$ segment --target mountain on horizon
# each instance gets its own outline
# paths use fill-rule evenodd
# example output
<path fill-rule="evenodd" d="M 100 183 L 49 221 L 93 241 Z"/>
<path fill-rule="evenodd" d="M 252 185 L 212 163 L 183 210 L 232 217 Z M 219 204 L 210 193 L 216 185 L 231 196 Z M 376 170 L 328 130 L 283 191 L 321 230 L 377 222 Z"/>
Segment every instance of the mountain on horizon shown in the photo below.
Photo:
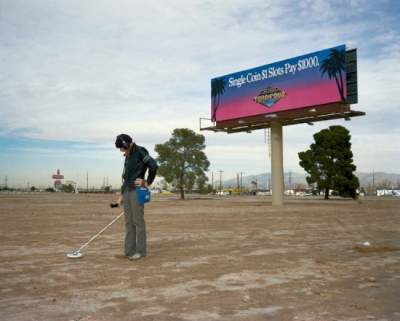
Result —
<path fill-rule="evenodd" d="M 242 183 L 244 188 L 249 188 L 252 183 L 256 181 L 259 189 L 269 189 L 271 186 L 271 173 L 263 173 L 265 174 L 250 175 L 242 177 Z M 304 174 L 292 172 L 284 172 L 284 178 L 285 186 L 290 185 L 290 182 L 293 186 L 296 184 L 307 184 L 306 179 L 306 175 Z M 222 183 L 224 188 L 233 188 L 237 187 L 237 178 L 233 178 L 222 181 Z M 217 182 L 214 186 L 218 186 Z"/>
<path fill-rule="evenodd" d="M 400 186 L 400 174 L 393 173 L 377 172 L 373 173 L 361 172 L 355 172 L 356 176 L 359 178 L 361 187 L 366 187 L 373 184 L 374 181 L 375 186 L 381 184 L 392 185 L 393 187 Z M 242 183 L 244 188 L 249 188 L 254 180 L 256 181 L 259 189 L 268 189 L 271 185 L 271 173 L 263 173 L 265 174 L 250 175 L 242 177 Z M 284 172 L 284 181 L 286 188 L 290 185 L 294 186 L 294 185 L 298 184 L 307 185 L 306 178 L 306 173 L 288 172 Z M 222 181 L 222 183 L 224 188 L 235 188 L 237 185 L 237 178 L 233 178 Z M 218 187 L 218 182 L 215 182 L 214 186 Z"/>

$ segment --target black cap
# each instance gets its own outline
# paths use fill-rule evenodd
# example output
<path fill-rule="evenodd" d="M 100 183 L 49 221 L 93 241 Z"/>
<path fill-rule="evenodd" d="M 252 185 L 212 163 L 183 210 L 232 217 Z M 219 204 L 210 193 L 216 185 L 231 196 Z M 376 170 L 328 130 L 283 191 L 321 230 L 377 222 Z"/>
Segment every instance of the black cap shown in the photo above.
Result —
<path fill-rule="evenodd" d="M 117 136 L 115 143 L 116 148 L 123 148 L 128 149 L 129 145 L 132 143 L 132 139 L 129 135 L 125 134 L 121 134 Z"/>

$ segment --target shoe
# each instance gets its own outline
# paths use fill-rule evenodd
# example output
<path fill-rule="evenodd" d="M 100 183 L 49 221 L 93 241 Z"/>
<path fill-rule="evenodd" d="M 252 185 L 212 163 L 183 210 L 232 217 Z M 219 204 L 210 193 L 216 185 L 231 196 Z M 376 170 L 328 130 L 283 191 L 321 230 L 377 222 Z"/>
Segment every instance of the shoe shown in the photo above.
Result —
<path fill-rule="evenodd" d="M 129 260 L 137 260 L 143 257 L 140 253 L 137 253 L 129 257 Z"/>

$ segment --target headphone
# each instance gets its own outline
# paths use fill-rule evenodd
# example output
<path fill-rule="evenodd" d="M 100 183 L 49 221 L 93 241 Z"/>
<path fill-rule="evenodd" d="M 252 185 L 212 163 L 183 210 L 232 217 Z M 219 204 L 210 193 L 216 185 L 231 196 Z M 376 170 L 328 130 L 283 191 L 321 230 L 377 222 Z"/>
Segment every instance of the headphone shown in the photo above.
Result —
<path fill-rule="evenodd" d="M 115 144 L 117 148 L 121 148 L 128 149 L 132 141 L 132 138 L 129 136 L 125 134 L 121 134 L 117 136 L 116 142 Z"/>

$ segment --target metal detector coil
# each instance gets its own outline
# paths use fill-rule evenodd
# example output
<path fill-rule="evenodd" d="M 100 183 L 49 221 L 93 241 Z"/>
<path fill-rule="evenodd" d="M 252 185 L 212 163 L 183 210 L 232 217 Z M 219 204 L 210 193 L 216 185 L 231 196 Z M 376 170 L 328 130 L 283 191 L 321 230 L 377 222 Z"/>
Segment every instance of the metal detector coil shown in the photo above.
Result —
<path fill-rule="evenodd" d="M 80 258 L 84 255 L 80 252 L 78 251 L 74 251 L 76 252 L 68 253 L 65 255 L 69 258 L 72 258 L 77 259 L 75 258 Z"/>

